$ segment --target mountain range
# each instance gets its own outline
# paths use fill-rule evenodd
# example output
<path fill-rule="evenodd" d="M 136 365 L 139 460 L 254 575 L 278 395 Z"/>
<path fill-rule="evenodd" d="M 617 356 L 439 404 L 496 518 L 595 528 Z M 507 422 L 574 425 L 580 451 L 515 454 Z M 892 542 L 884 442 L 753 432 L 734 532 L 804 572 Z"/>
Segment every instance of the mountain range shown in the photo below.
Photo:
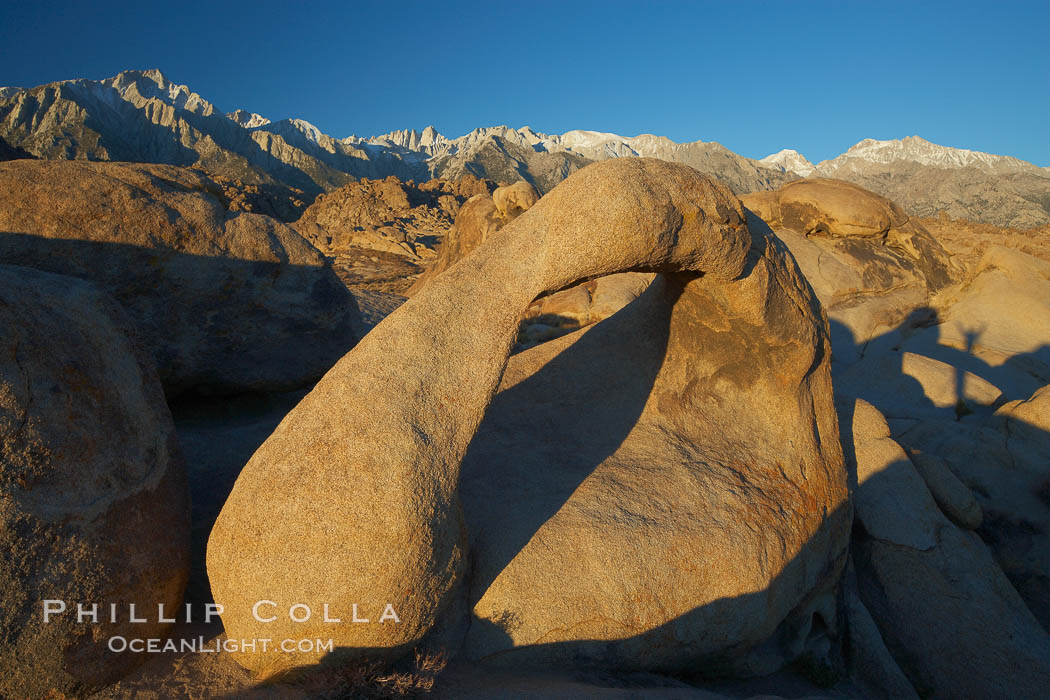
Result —
<path fill-rule="evenodd" d="M 950 217 L 1022 229 L 1050 224 L 1050 168 L 1042 168 L 1017 158 L 937 145 L 916 135 L 901 139 L 889 140 L 864 139 L 839 156 L 814 165 L 795 150 L 786 149 L 760 160 L 763 165 L 803 177 L 821 176 L 847 180 L 883 195 L 899 203 L 912 214 L 929 217 L 943 212 Z"/>
<path fill-rule="evenodd" d="M 898 201 L 908 212 L 925 217 L 943 211 L 952 217 L 1021 228 L 1050 224 L 1050 170 L 1014 158 L 936 145 L 917 136 L 887 141 L 864 139 L 839 156 L 815 165 L 790 148 L 759 160 L 743 157 L 715 142 L 677 143 L 665 137 L 646 134 L 632 137 L 602 132 L 576 130 L 547 135 L 529 128 L 483 127 L 458 138 L 448 138 L 433 128 L 394 131 L 380 136 L 333 138 L 303 119 L 272 120 L 244 110 L 223 113 L 203 97 L 154 70 L 123 72 L 107 80 L 66 80 L 30 88 L 0 87 L 0 142 L 6 151 L 46 158 L 148 162 L 194 167 L 249 183 L 282 184 L 300 189 L 312 196 L 364 177 L 423 181 L 433 177 L 455 178 L 465 173 L 509 183 L 523 178 L 545 192 L 576 170 L 592 162 L 619 157 L 652 157 L 683 163 L 722 179 L 738 194 L 775 188 L 799 177 L 822 176 L 848 180 Z"/>

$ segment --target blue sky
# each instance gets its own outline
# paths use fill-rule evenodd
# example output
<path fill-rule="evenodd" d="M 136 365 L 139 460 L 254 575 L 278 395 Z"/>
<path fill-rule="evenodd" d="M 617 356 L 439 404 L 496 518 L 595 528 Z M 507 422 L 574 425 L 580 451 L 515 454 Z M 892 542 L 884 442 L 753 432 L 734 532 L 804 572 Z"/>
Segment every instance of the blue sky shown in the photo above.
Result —
<path fill-rule="evenodd" d="M 745 156 L 760 157 L 785 147 L 795 148 L 815 162 L 838 154 L 861 138 L 896 138 L 917 134 L 937 143 L 1016 156 L 1050 166 L 1050 2 L 752 2 L 498 2 L 193 2 L 0 2 L 0 85 L 30 86 L 71 77 L 103 78 L 127 68 L 159 67 L 171 80 L 188 85 L 225 111 L 241 107 L 274 119 L 301 116 L 335 137 L 433 125 L 452 138 L 479 126 L 505 124 L 552 132 L 581 128 L 625 134 L 656 133 L 678 140 L 717 141 Z"/>

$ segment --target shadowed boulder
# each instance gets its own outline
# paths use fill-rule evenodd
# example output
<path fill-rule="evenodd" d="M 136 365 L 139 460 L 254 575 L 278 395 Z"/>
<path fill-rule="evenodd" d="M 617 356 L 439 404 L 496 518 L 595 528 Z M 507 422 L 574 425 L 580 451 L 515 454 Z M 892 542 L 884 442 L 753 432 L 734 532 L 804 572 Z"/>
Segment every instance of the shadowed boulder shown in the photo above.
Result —
<path fill-rule="evenodd" d="M 680 667 L 690 660 L 756 645 L 812 593 L 834 580 L 843 559 L 850 513 L 831 391 L 826 319 L 790 257 L 772 238 L 749 231 L 742 207 L 727 188 L 687 167 L 642 158 L 596 164 L 574 175 L 430 283 L 375 328 L 331 370 L 288 416 L 245 466 L 212 531 L 208 551 L 208 573 L 230 637 L 332 637 L 341 654 L 395 656 L 443 624 L 464 621 L 450 601 L 471 590 L 477 623 L 497 623 L 505 610 L 518 622 L 476 643 L 480 654 L 564 641 L 537 654 L 563 660 L 579 641 L 610 642 L 613 657 L 639 667 Z M 667 278 L 633 309 L 656 335 L 637 348 L 618 347 L 563 397 L 548 396 L 547 416 L 568 426 L 590 407 L 598 435 L 587 437 L 584 450 L 555 451 L 561 431 L 526 455 L 530 465 L 556 454 L 561 458 L 534 475 L 537 493 L 549 479 L 566 498 L 592 468 L 596 479 L 566 505 L 568 520 L 547 520 L 514 499 L 519 482 L 509 455 L 483 459 L 485 439 L 470 451 L 492 473 L 488 496 L 511 504 L 511 511 L 488 515 L 468 487 L 460 507 L 460 467 L 504 375 L 519 321 L 536 296 L 588 279 L 631 270 L 666 273 Z M 516 384 L 543 383 L 545 353 L 566 350 L 549 364 L 600 360 L 587 333 L 512 364 L 493 416 L 527 413 L 545 392 L 525 393 Z M 259 599 L 273 600 L 280 612 L 299 602 L 349 619 L 354 602 L 371 624 L 294 623 L 283 613 L 269 625 L 254 620 L 251 607 Z M 503 549 L 476 540 L 479 569 L 464 582 L 469 526 L 504 528 Z M 251 669 L 316 662 L 318 654 L 266 655 L 260 652 L 237 657 Z M 517 610 L 523 595 L 558 595 L 558 608 Z M 542 525 L 565 550 L 528 547 L 527 535 Z M 590 405 L 583 389 L 605 376 L 610 387 Z M 595 591 L 574 605 L 567 594 L 590 578 Z M 377 621 L 388 603 L 397 611 L 401 623 Z M 576 545 L 566 539 L 576 521 L 586 536 Z M 646 362 L 638 368 L 622 365 L 633 353 Z M 574 624 L 553 628 L 560 609 Z M 598 537 L 602 526 L 612 526 L 604 543 Z"/>
<path fill-rule="evenodd" d="M 947 473 L 970 489 L 983 515 L 976 530 L 995 555 L 998 564 L 1044 627 L 1050 629 L 1050 495 L 1050 388 L 1043 387 L 1026 399 L 1007 402 L 986 420 L 922 420 L 894 437 L 914 455 L 942 460 Z M 950 517 L 955 509 L 942 507 Z M 931 491 L 938 497 L 937 489 L 931 484 Z"/>
<path fill-rule="evenodd" d="M 92 280 L 122 303 L 135 322 L 140 336 L 155 358 L 161 380 L 169 394 L 191 389 L 228 392 L 290 388 L 316 379 L 354 344 L 352 324 L 358 316 L 354 301 L 317 250 L 286 225 L 264 215 L 229 212 L 220 186 L 199 172 L 168 166 L 77 162 L 13 161 L 0 164 L 0 261 Z"/>
<path fill-rule="evenodd" d="M 112 682 L 143 661 L 147 655 L 109 650 L 109 638 L 162 638 L 170 625 L 158 621 L 158 603 L 173 617 L 181 601 L 189 570 L 189 506 L 184 472 L 171 419 L 152 362 L 126 334 L 129 320 L 112 299 L 87 282 L 24 268 L 0 265 L 0 628 L 0 696 L 7 698 L 53 697 L 84 694 Z M 44 600 L 62 601 L 67 610 L 44 621 Z M 97 621 L 77 623 L 77 604 L 96 611 Z M 133 602 L 146 622 L 131 623 L 128 605 Z M 117 607 L 117 622 L 110 622 L 111 603 Z"/>
<path fill-rule="evenodd" d="M 860 399 L 855 402 L 843 401 L 843 431 L 858 484 L 855 497 L 857 524 L 853 531 L 852 556 L 856 565 L 860 597 L 874 619 L 889 650 L 921 697 L 945 698 L 968 697 L 996 698 L 1041 697 L 1050 681 L 1050 638 L 996 563 L 990 551 L 976 534 L 957 528 L 943 514 L 904 450 L 890 435 L 890 429 L 880 412 Z M 984 455 L 973 449 L 967 456 L 975 471 L 991 471 Z"/>

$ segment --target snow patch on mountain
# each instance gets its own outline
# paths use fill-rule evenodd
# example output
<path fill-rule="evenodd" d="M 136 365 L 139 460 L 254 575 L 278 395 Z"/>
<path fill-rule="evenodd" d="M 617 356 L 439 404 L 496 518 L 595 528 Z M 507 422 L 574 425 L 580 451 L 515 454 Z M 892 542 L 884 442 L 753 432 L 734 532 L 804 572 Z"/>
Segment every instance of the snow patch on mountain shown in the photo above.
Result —
<path fill-rule="evenodd" d="M 792 172 L 803 177 L 808 177 L 814 174 L 816 167 L 797 151 L 792 149 L 784 149 L 761 159 L 759 161 L 763 166 L 783 172 Z"/>
<path fill-rule="evenodd" d="M 430 126 L 421 132 L 414 130 L 400 130 L 368 138 L 348 137 L 344 142 L 359 145 L 368 145 L 401 148 L 425 153 L 430 159 L 471 151 L 494 138 L 538 152 L 554 153 L 567 152 L 595 160 L 617 157 L 649 157 L 666 158 L 677 149 L 692 144 L 679 144 L 665 137 L 649 134 L 627 137 L 615 133 L 581 130 L 573 130 L 560 134 L 546 134 L 525 126 L 516 129 L 502 125 L 491 127 L 481 127 L 455 139 L 449 139 Z"/>
<path fill-rule="evenodd" d="M 816 167 L 822 175 L 833 176 L 840 170 L 851 170 L 868 163 L 887 164 L 902 162 L 913 162 L 921 165 L 945 168 L 957 168 L 974 167 L 984 171 L 1001 173 L 1028 170 L 1036 166 L 1016 158 L 965 149 L 942 146 L 928 141 L 918 136 L 911 136 L 902 139 L 886 140 L 864 139 L 836 158 L 822 162 Z"/>

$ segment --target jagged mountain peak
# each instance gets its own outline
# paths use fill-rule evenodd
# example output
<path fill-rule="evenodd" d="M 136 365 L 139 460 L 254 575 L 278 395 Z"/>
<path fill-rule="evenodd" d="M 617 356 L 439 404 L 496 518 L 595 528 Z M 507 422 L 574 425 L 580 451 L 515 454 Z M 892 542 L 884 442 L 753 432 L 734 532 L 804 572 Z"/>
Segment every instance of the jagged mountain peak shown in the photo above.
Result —
<path fill-rule="evenodd" d="M 783 172 L 792 172 L 803 177 L 808 177 L 814 173 L 816 168 L 812 163 L 796 150 L 792 149 L 782 149 L 782 150 L 761 159 L 758 162 L 767 167 L 779 170 Z"/>
<path fill-rule="evenodd" d="M 271 120 L 258 114 L 241 109 L 238 109 L 226 114 L 227 117 L 239 125 L 247 129 L 251 129 L 271 123 Z"/>
<path fill-rule="evenodd" d="M 118 75 L 138 74 L 155 82 L 159 85 L 167 85 L 172 83 L 163 74 L 159 68 L 152 68 L 140 71 L 133 70 L 123 71 Z"/>
<path fill-rule="evenodd" d="M 406 129 L 396 130 L 366 139 L 361 139 L 351 136 L 344 140 L 351 143 L 364 142 L 374 145 L 381 145 L 401 148 L 409 150 L 425 152 L 429 155 L 434 155 L 437 149 L 443 145 L 449 143 L 449 139 L 439 133 L 434 125 L 428 125 L 421 132 L 414 129 Z"/>
<path fill-rule="evenodd" d="M 310 139 L 316 143 L 326 136 L 319 128 L 307 120 L 296 118 L 289 118 L 291 119 L 282 120 L 307 135 Z"/>
<path fill-rule="evenodd" d="M 322 140 L 332 138 L 325 134 L 316 126 L 307 120 L 296 118 L 287 118 L 274 121 L 268 121 L 268 123 L 260 126 L 260 129 L 274 133 L 288 132 L 291 131 L 297 132 L 305 136 L 310 140 L 316 143 Z"/>
<path fill-rule="evenodd" d="M 282 137 L 286 142 L 299 148 L 315 146 L 320 148 L 329 153 L 334 153 L 338 150 L 340 142 L 325 133 L 318 127 L 307 120 L 296 118 L 288 118 L 263 124 L 253 128 L 252 132 L 268 132 Z"/>
<path fill-rule="evenodd" d="M 160 69 L 152 68 L 145 70 L 131 70 L 123 71 L 115 76 L 101 81 L 91 81 L 87 80 L 77 81 L 79 85 L 85 89 L 96 92 L 109 88 L 116 90 L 120 98 L 141 108 L 143 101 L 157 100 L 167 105 L 201 115 L 212 115 L 216 110 L 211 103 L 185 85 L 172 82 L 164 76 Z"/>
<path fill-rule="evenodd" d="M 188 86 L 177 84 L 167 79 L 159 69 L 152 68 L 144 70 L 130 70 L 122 71 L 115 76 L 99 81 L 104 84 L 108 84 L 119 88 L 128 86 L 137 83 L 151 83 L 158 89 L 171 95 L 182 94 L 195 94 Z"/>

